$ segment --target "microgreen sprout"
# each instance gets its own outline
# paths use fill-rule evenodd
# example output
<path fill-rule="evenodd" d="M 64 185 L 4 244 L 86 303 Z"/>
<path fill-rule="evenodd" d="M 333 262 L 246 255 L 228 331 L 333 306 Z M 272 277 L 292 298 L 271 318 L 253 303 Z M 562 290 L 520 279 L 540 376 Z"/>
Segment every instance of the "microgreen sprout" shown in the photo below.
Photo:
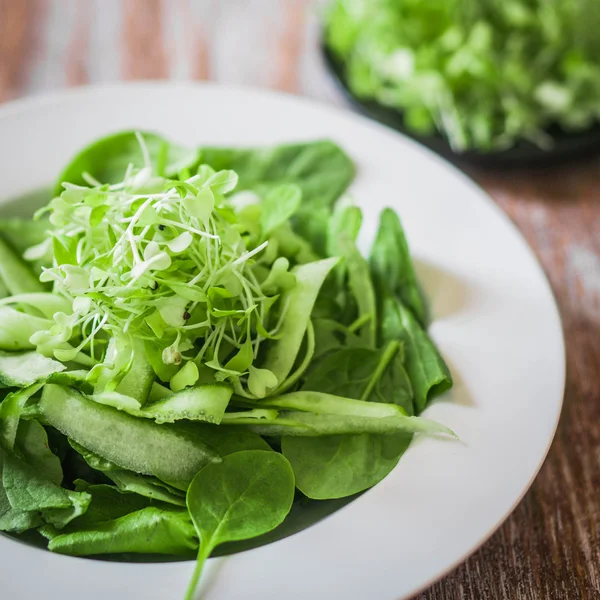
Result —
<path fill-rule="evenodd" d="M 137 136 L 145 159 L 142 169 L 129 165 L 122 183 L 107 185 L 85 176 L 88 186 L 64 184 L 64 191 L 49 203 L 53 265 L 42 272 L 41 281 L 54 283 L 54 291 L 72 303 L 73 315 L 54 314 L 54 324 L 48 331 L 38 332 L 32 341 L 40 350 L 65 360 L 80 360 L 83 353 L 93 362 L 107 360 L 103 350 L 112 336 L 159 340 L 163 364 L 178 365 L 195 360 L 199 367 L 203 359 L 219 379 L 247 374 L 249 365 L 242 364 L 243 369 L 227 368 L 223 365 L 247 346 L 256 358 L 262 340 L 270 335 L 266 330 L 269 312 L 278 299 L 271 296 L 278 290 L 271 283 L 279 278 L 287 285 L 293 285 L 293 278 L 279 262 L 264 291 L 252 269 L 256 259 L 267 247 L 270 241 L 254 239 L 237 220 L 234 208 L 227 204 L 226 195 L 237 185 L 237 175 L 231 171 L 216 171 L 202 164 L 194 175 L 178 179 L 161 178 L 153 171 L 143 139 Z M 274 336 L 285 311 L 284 307 L 274 324 Z"/>

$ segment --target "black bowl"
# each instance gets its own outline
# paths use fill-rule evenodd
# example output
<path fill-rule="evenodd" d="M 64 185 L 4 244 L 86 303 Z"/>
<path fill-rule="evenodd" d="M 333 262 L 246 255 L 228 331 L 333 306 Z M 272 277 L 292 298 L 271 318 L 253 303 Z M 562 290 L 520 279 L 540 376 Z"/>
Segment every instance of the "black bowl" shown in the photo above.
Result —
<path fill-rule="evenodd" d="M 405 134 L 421 143 L 437 153 L 452 161 L 462 161 L 483 166 L 501 167 L 530 166 L 544 165 L 561 162 L 600 152 L 600 124 L 576 133 L 565 131 L 558 126 L 552 126 L 546 131 L 555 141 L 550 149 L 542 149 L 527 140 L 520 140 L 513 146 L 506 149 L 486 152 L 471 150 L 456 152 L 450 146 L 446 138 L 441 135 L 422 136 L 415 133 L 405 127 L 401 111 L 381 104 L 375 101 L 357 98 L 350 89 L 346 79 L 344 65 L 323 42 L 321 48 L 326 66 L 337 85 L 349 103 L 361 113 Z"/>

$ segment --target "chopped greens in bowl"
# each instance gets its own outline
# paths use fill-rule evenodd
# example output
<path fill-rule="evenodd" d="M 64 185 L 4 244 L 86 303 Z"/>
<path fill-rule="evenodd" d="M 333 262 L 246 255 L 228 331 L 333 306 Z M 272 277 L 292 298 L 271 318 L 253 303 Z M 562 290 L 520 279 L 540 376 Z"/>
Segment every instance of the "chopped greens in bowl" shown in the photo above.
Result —
<path fill-rule="evenodd" d="M 360 101 L 378 103 L 369 112 L 393 123 L 386 109 L 398 110 L 404 130 L 424 139 L 440 134 L 446 139 L 454 152 L 498 153 L 516 146 L 532 144 L 546 151 L 552 149 L 557 140 L 597 126 L 600 119 L 600 45 L 597 33 L 600 27 L 600 9 L 598 4 L 587 0 L 429 0 L 332 0 L 325 21 L 325 40 L 328 49 L 340 63 L 343 81 Z"/>
<path fill-rule="evenodd" d="M 0 274 L 4 296 L 0 301 L 0 530 L 17 536 L 35 533 L 54 552 L 79 556 L 198 556 L 197 568 L 187 597 L 192 598 L 204 562 L 221 544 L 230 551 L 282 537 L 309 525 L 380 481 L 393 469 L 415 434 L 455 435 L 444 426 L 419 416 L 433 397 L 452 387 L 450 371 L 427 333 L 427 305 L 417 281 L 400 220 L 392 209 L 382 211 L 378 233 L 367 260 L 354 245 L 362 222 L 361 211 L 341 196 L 354 176 L 354 165 L 341 149 L 329 140 L 256 149 L 202 148 L 191 150 L 173 145 L 156 134 L 125 132 L 101 139 L 80 152 L 62 172 L 50 202 L 29 219 L 0 220 Z"/>

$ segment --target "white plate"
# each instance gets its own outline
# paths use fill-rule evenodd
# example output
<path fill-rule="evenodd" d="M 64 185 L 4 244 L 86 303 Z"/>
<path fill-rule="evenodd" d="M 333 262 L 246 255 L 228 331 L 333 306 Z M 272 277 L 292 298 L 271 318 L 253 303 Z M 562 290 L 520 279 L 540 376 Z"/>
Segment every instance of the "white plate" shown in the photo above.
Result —
<path fill-rule="evenodd" d="M 517 230 L 480 189 L 450 165 L 397 133 L 357 116 L 297 98 L 260 91 L 201 85 L 147 83 L 83 89 L 13 104 L 0 110 L 1 198 L 5 200 L 48 184 L 77 149 L 99 136 L 120 129 L 154 129 L 183 144 L 260 144 L 328 137 L 341 144 L 358 164 L 359 174 L 350 190 L 365 213 L 363 242 L 372 239 L 380 209 L 389 204 L 401 214 L 437 318 L 431 330 L 456 378 L 455 390 L 428 409 L 427 416 L 447 424 L 461 436 L 460 443 L 422 438 L 412 445 L 395 470 L 380 485 L 324 521 L 283 541 L 223 559 L 211 560 L 205 579 L 207 600 L 341 598 L 348 600 L 396 600 L 413 595 L 463 560 L 490 536 L 520 500 L 544 460 L 559 418 L 565 378 L 564 348 L 558 310 L 542 270 Z M 147 600 L 176 600 L 182 597 L 193 567 L 192 563 L 148 564 L 119 564 L 53 555 L 0 536 L 0 577 L 3 599 L 22 600 L 45 597 L 94 600 L 140 598 Z"/>

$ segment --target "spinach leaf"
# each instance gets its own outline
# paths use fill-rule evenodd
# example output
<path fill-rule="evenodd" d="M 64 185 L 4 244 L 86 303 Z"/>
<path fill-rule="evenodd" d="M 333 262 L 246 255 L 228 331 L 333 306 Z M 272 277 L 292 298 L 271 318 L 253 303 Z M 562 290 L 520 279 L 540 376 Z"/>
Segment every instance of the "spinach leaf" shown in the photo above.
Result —
<path fill-rule="evenodd" d="M 13 449 L 21 416 L 26 403 L 31 397 L 41 389 L 42 384 L 36 384 L 11 393 L 7 395 L 0 405 L 0 446 L 9 452 Z"/>
<path fill-rule="evenodd" d="M 258 186 L 268 184 L 290 183 L 298 185 L 302 192 L 303 203 L 310 205 L 331 207 L 353 179 L 356 170 L 352 162 L 340 147 L 328 140 L 316 141 L 271 147 L 246 149 L 207 147 L 201 148 L 201 160 L 218 171 L 226 169 L 234 170 L 239 176 L 238 190 L 254 189 Z"/>
<path fill-rule="evenodd" d="M 38 512 L 34 511 L 24 511 L 13 508 L 10 502 L 2 481 L 3 477 L 4 463 L 5 454 L 0 449 L 0 531 L 4 531 L 18 534 L 41 525 L 42 521 Z"/>
<path fill-rule="evenodd" d="M 344 253 L 339 243 L 341 237 L 345 237 L 353 242 L 356 240 L 362 224 L 363 217 L 361 209 L 353 205 L 345 206 L 340 206 L 341 200 L 336 206 L 334 211 L 330 218 L 328 223 L 327 252 L 328 256 L 340 256 Z"/>
<path fill-rule="evenodd" d="M 319 500 L 345 497 L 369 488 L 383 479 L 394 467 L 410 443 L 412 436 L 408 431 L 390 435 L 362 433 L 354 435 L 328 435 L 317 437 L 283 436 L 282 441 L 282 451 L 291 464 L 295 474 L 297 487 L 308 497 Z M 343 349 L 329 355 L 311 372 L 302 389 L 336 394 L 377 402 L 394 403 L 402 407 L 408 414 L 412 414 L 412 390 L 403 366 L 398 344 L 392 342 L 383 352 L 367 349 Z"/>
<path fill-rule="evenodd" d="M 376 303 L 375 293 L 372 283 L 368 264 L 348 236 L 344 235 L 338 241 L 339 247 L 345 259 L 345 265 L 348 275 L 348 285 L 356 301 L 358 312 L 357 318 L 367 325 L 360 328 L 359 337 L 365 345 L 372 348 L 376 347 L 377 326 Z"/>
<path fill-rule="evenodd" d="M 253 190 L 262 195 L 268 191 L 271 186 L 283 183 L 297 184 L 302 193 L 302 203 L 294 219 L 294 228 L 304 238 L 309 241 L 320 255 L 325 255 L 327 224 L 332 207 L 337 198 L 343 193 L 354 177 L 355 169 L 352 162 L 342 149 L 328 139 L 312 142 L 284 145 L 268 148 L 243 149 L 206 147 L 201 149 L 202 160 L 217 170 L 230 169 L 236 171 L 239 177 L 238 190 Z"/>
<path fill-rule="evenodd" d="M 452 376 L 447 366 L 432 340 L 420 325 L 411 311 L 404 306 L 400 301 L 388 294 L 384 296 L 382 307 L 381 335 L 383 341 L 398 340 L 403 343 L 405 354 L 405 366 L 411 382 L 414 393 L 415 412 L 419 414 L 427 405 L 432 398 L 450 389 L 453 384 Z"/>
<path fill-rule="evenodd" d="M 62 488 L 45 477 L 31 465 L 11 454 L 5 454 L 3 460 L 2 485 L 12 508 L 18 511 L 27 512 L 35 511 L 41 513 L 43 520 L 61 528 L 86 511 L 91 497 L 85 492 L 76 492 Z"/>
<path fill-rule="evenodd" d="M 76 491 L 90 493 L 91 499 L 87 511 L 64 528 L 60 533 L 71 533 L 91 525 L 113 520 L 148 507 L 152 503 L 149 499 L 134 493 L 124 493 L 118 489 L 109 485 L 91 485 L 81 480 L 75 481 Z"/>
<path fill-rule="evenodd" d="M 53 190 L 54 195 L 59 195 L 62 191 L 62 184 L 66 182 L 78 185 L 88 185 L 82 174 L 87 173 L 102 184 L 109 183 L 117 183 L 121 181 L 130 163 L 137 166 L 144 165 L 145 161 L 142 149 L 134 131 L 123 131 L 97 140 L 82 150 L 72 159 L 59 176 Z M 142 132 L 141 134 L 148 151 L 151 164 L 158 175 L 173 176 L 183 169 L 193 167 L 198 163 L 199 153 L 171 143 L 159 135 L 149 132 Z"/>
<path fill-rule="evenodd" d="M 200 471 L 192 481 L 187 494 L 187 505 L 200 539 L 200 547 L 196 568 L 186 596 L 187 600 L 192 600 L 204 563 L 215 547 L 224 542 L 248 539 L 264 534 L 281 524 L 291 509 L 294 496 L 294 476 L 288 461 L 280 453 L 250 450 L 227 455 L 221 463 L 207 466 Z"/>
<path fill-rule="evenodd" d="M 307 376 L 302 389 L 306 391 L 314 391 L 382 403 L 391 403 L 402 407 L 408 416 L 413 414 L 411 385 L 402 363 L 402 352 L 398 343 L 392 341 L 382 352 L 366 348 L 348 348 L 339 350 L 325 357 Z"/>
<path fill-rule="evenodd" d="M 318 437 L 301 437 L 285 436 L 282 440 L 282 451 L 292 466 L 296 479 L 296 486 L 309 498 L 322 500 L 346 497 L 369 488 L 381 481 L 396 465 L 411 441 L 412 435 L 408 433 L 402 433 L 390 435 L 379 435 L 365 433 L 353 435 L 329 435 Z"/>
<path fill-rule="evenodd" d="M 266 194 L 262 202 L 261 226 L 264 236 L 269 234 L 278 227 L 288 221 L 299 208 L 302 198 L 302 193 L 300 189 L 297 185 L 289 184 L 283 184 L 274 187 Z"/>
<path fill-rule="evenodd" d="M 428 318 L 428 311 L 427 304 L 418 283 L 403 228 L 397 214 L 391 208 L 386 208 L 381 212 L 379 229 L 370 256 L 370 264 L 374 279 L 378 284 L 380 295 L 384 287 L 401 300 L 407 308 L 411 310 L 420 324 L 426 326 Z"/>
<path fill-rule="evenodd" d="M 194 528 L 186 509 L 168 509 L 152 506 L 147 507 L 112 520 L 92 523 L 68 530 L 64 533 L 51 526 L 43 526 L 39 531 L 49 539 L 48 549 L 54 552 L 76 556 L 128 553 L 176 555 L 187 555 L 196 550 L 198 546 Z"/>
<path fill-rule="evenodd" d="M 60 486 L 63 478 L 63 473 L 60 459 L 50 449 L 48 440 L 48 436 L 43 426 L 35 420 L 22 420 L 19 424 L 17 433 L 15 446 L 25 460 L 37 471 L 53 483 Z"/>
<path fill-rule="evenodd" d="M 333 319 L 323 318 L 318 318 L 313 320 L 313 324 L 315 336 L 315 352 L 313 356 L 313 360 L 324 356 L 335 350 L 340 349 L 344 344 L 347 338 L 347 328 Z"/>
<path fill-rule="evenodd" d="M 18 256 L 22 257 L 26 250 L 32 247 L 43 243 L 47 238 L 47 231 L 51 227 L 47 218 L 41 218 L 37 220 L 33 220 L 30 218 L 25 219 L 14 217 L 15 218 L 0 219 L 0 235 Z M 51 260 L 46 260 L 44 264 L 51 264 Z M 48 200 L 50 196 L 50 192 L 48 190 Z"/>
<path fill-rule="evenodd" d="M 155 478 L 123 470 L 116 470 L 105 473 L 112 480 L 120 491 L 134 493 L 146 498 L 171 504 L 178 506 L 185 506 L 185 501 L 180 491 L 166 484 Z"/>
<path fill-rule="evenodd" d="M 23 294 L 41 292 L 45 292 L 45 286 L 40 281 L 29 265 L 24 262 L 9 246 L 0 236 L 0 278 L 4 283 L 10 294 Z"/>

